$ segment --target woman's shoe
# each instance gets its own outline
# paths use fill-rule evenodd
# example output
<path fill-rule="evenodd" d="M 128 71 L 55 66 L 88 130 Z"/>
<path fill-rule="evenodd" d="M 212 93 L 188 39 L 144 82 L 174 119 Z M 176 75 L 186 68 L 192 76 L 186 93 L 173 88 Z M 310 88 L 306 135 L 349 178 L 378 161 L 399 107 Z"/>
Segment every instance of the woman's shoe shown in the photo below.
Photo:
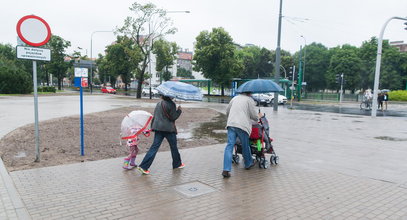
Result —
<path fill-rule="evenodd" d="M 228 171 L 224 171 L 223 170 L 222 175 L 224 178 L 228 178 L 231 177 L 230 172 Z"/>
<path fill-rule="evenodd" d="M 142 169 L 144 168 L 138 167 L 138 169 L 141 173 L 145 175 L 149 175 L 151 173 L 149 172 L 151 171 L 147 170 Z"/>

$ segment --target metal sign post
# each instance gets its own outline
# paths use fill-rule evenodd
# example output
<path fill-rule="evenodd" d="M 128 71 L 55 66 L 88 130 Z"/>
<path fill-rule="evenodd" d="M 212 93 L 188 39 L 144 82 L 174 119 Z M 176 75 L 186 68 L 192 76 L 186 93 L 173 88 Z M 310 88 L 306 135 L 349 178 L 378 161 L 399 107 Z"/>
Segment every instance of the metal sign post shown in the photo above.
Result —
<path fill-rule="evenodd" d="M 44 45 L 50 40 L 51 36 L 51 31 L 49 26 L 47 22 L 41 18 L 37 16 L 33 15 L 29 15 L 25 16 L 18 21 L 16 29 L 18 36 L 24 43 L 34 47 L 17 47 L 17 58 L 22 59 L 26 59 L 33 60 L 33 78 L 34 100 L 35 131 L 35 162 L 40 162 L 39 137 L 38 112 L 38 104 L 37 81 L 37 65 L 36 60 L 51 61 L 51 52 L 49 49 L 39 48 L 35 48 Z"/>
<path fill-rule="evenodd" d="M 88 86 L 88 82 L 86 77 L 88 77 L 88 69 L 86 68 L 75 68 L 75 85 L 76 87 L 80 87 L 80 128 L 81 132 L 80 143 L 81 141 L 80 154 L 82 156 L 84 156 L 84 127 L 83 108 L 83 87 L 87 87 Z"/>

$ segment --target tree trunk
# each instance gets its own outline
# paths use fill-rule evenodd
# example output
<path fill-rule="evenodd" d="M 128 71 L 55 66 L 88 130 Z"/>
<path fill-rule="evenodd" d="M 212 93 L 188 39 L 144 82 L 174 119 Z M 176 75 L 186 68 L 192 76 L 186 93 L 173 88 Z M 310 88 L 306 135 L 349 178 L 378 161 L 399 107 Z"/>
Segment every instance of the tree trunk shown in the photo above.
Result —
<path fill-rule="evenodd" d="M 58 90 L 61 90 L 61 84 L 62 80 L 59 76 L 57 79 L 58 79 Z"/>
<path fill-rule="evenodd" d="M 49 85 L 49 74 L 47 70 L 46 72 L 46 83 L 48 87 Z"/>
<path fill-rule="evenodd" d="M 221 96 L 224 96 L 224 84 L 222 82 L 221 87 Z"/>

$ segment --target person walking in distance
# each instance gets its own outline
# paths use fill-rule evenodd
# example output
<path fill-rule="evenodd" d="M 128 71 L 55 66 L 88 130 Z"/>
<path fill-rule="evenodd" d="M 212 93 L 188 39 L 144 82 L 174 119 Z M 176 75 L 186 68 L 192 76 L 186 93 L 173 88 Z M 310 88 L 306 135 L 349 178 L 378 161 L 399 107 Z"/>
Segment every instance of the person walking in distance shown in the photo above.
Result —
<path fill-rule="evenodd" d="M 242 152 L 246 169 L 250 169 L 254 164 L 251 154 L 249 143 L 249 136 L 251 132 L 252 126 L 252 122 L 257 120 L 263 114 L 259 113 L 257 115 L 255 108 L 255 102 L 251 96 L 251 92 L 245 92 L 236 96 L 232 99 L 227 107 L 226 112 L 228 118 L 227 121 L 227 138 L 228 138 L 224 153 L 224 160 L 222 176 L 225 178 L 231 177 L 230 173 L 232 166 L 232 158 L 234 146 L 236 142 L 236 138 L 239 137 L 242 145 Z"/>
<path fill-rule="evenodd" d="M 387 110 L 387 105 L 389 100 L 389 96 L 387 92 L 384 92 L 383 99 L 385 110 Z"/>
<path fill-rule="evenodd" d="M 152 144 L 149 150 L 146 154 L 138 168 L 141 173 L 146 174 L 150 174 L 150 171 L 148 170 L 153 162 L 159 148 L 164 138 L 166 138 L 170 146 L 171 153 L 172 157 L 172 165 L 173 169 L 182 168 L 186 165 L 181 161 L 181 157 L 177 147 L 177 130 L 175 125 L 175 121 L 179 118 L 182 112 L 181 105 L 177 109 L 175 104 L 171 98 L 166 96 L 161 96 L 162 100 L 158 102 L 155 108 L 151 128 L 154 132 L 154 139 Z"/>

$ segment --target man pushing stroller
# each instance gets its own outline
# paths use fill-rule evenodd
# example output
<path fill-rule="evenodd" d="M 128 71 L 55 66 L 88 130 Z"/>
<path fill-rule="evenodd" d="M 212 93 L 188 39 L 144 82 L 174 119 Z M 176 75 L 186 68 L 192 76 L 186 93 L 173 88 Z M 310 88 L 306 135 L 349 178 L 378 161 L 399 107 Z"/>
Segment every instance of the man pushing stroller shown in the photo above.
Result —
<path fill-rule="evenodd" d="M 255 107 L 255 101 L 251 97 L 251 92 L 243 92 L 233 98 L 229 103 L 226 110 L 227 120 L 227 138 L 228 138 L 224 153 L 224 160 L 222 176 L 225 178 L 231 177 L 230 173 L 232 166 L 232 158 L 234 146 L 236 142 L 236 138 L 239 137 L 242 145 L 242 153 L 244 160 L 245 169 L 250 169 L 254 164 L 249 143 L 249 136 L 251 132 L 252 128 L 252 122 L 257 120 L 263 116 L 262 112 L 257 113 Z"/>

